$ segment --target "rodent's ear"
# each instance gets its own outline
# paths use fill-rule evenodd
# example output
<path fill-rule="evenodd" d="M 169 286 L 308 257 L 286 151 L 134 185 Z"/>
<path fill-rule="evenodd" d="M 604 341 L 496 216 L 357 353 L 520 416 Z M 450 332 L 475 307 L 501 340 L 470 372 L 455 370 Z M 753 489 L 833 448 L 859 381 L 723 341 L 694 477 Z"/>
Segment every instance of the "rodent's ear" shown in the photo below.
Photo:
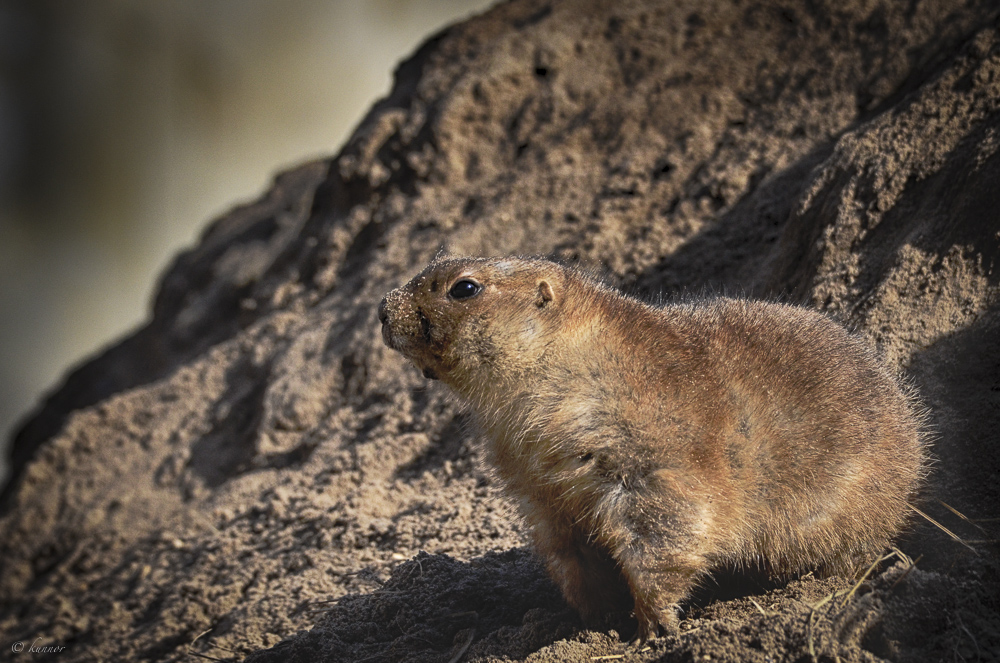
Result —
<path fill-rule="evenodd" d="M 554 301 L 554 293 L 552 288 L 548 281 L 543 280 L 538 282 L 538 289 L 535 303 L 538 308 L 542 308 L 550 302 Z"/>

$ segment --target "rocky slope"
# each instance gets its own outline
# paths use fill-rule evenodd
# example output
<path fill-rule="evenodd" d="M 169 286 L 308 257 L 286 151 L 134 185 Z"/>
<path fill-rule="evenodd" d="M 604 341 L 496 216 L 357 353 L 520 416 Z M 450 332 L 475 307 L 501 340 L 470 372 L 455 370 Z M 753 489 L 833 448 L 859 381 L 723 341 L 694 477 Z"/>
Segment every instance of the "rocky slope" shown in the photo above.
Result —
<path fill-rule="evenodd" d="M 1000 657 L 997 548 L 1000 393 L 1000 27 L 995 2 L 567 1 L 506 3 L 433 37 L 398 69 L 392 94 L 375 105 L 340 155 L 284 173 L 261 199 L 212 223 L 194 249 L 179 256 L 162 278 L 149 325 L 71 373 L 16 437 L 15 477 L 4 493 L 0 521 L 0 645 L 63 646 L 59 660 L 189 660 L 191 653 L 228 661 L 576 661 L 624 654 L 624 660 L 847 661 L 991 660 Z M 681 634 L 636 652 L 623 644 L 629 633 L 585 631 L 524 547 L 524 534 L 483 466 L 465 413 L 381 343 L 375 309 L 383 293 L 406 280 L 441 249 L 460 254 L 536 253 L 603 268 L 609 280 L 647 298 L 721 292 L 794 300 L 826 311 L 868 336 L 923 394 L 935 435 L 936 468 L 920 508 L 963 541 L 918 518 L 892 558 L 856 588 L 844 580 L 807 577 L 776 585 L 724 571 L 687 606 Z"/>

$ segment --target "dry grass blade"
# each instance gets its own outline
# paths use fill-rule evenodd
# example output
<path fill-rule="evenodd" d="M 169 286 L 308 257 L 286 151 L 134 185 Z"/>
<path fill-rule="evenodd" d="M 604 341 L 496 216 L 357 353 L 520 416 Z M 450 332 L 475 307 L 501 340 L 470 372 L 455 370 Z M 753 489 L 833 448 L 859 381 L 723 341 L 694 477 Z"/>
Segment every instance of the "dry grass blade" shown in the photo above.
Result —
<path fill-rule="evenodd" d="M 978 551 L 970 545 L 963 539 L 941 524 L 927 514 L 916 507 L 908 504 L 907 506 L 915 512 L 937 527 L 951 538 L 978 555 Z"/>
<path fill-rule="evenodd" d="M 986 533 L 985 529 L 975 521 L 969 518 L 948 504 L 940 500 L 939 499 L 939 503 L 943 506 L 961 519 L 980 530 L 981 532 Z"/>
<path fill-rule="evenodd" d="M 808 647 L 811 659 L 815 663 L 818 661 L 815 650 L 813 629 L 814 625 L 814 619 L 816 611 L 834 599 L 837 593 L 835 592 L 826 596 L 810 608 L 810 611 L 807 628 L 808 632 Z"/>
<path fill-rule="evenodd" d="M 462 658 L 473 642 L 476 632 L 476 628 L 471 628 L 468 637 L 463 645 L 449 661 L 448 663 L 457 663 Z"/>
<path fill-rule="evenodd" d="M 916 563 L 914 560 L 904 553 L 898 548 L 892 546 L 891 550 L 897 557 L 901 561 L 908 567 L 910 567 Z"/>
<path fill-rule="evenodd" d="M 872 563 L 861 577 L 844 598 L 838 607 L 838 609 L 842 609 L 848 602 L 876 567 L 883 562 L 893 557 L 897 557 L 897 553 L 894 549 L 892 552 L 880 557 Z"/>
<path fill-rule="evenodd" d="M 820 608 L 837 596 L 839 592 L 835 592 L 826 596 L 814 605 L 810 607 L 811 614 Z"/>
<path fill-rule="evenodd" d="M 906 578 L 911 571 L 915 568 L 917 563 L 921 560 L 923 556 L 921 555 L 915 560 L 910 561 L 907 567 L 903 573 L 897 578 L 889 588 L 890 591 L 896 587 L 902 580 Z"/>
<path fill-rule="evenodd" d="M 191 651 L 191 647 L 201 638 L 211 632 L 215 627 L 213 627 L 203 631 L 196 636 L 188 645 L 188 650 L 185 654 L 189 655 L 215 661 L 223 661 L 225 660 L 197 652 Z M 230 651 L 234 653 L 239 653 L 220 646 L 209 644 L 209 647 Z"/>

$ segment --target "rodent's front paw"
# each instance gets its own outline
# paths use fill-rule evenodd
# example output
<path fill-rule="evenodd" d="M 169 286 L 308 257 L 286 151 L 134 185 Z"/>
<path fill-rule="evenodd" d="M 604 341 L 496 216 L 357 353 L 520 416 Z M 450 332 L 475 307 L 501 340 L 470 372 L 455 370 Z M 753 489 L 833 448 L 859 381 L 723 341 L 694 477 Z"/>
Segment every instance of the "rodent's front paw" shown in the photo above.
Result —
<path fill-rule="evenodd" d="M 641 606 L 637 603 L 635 611 L 635 616 L 638 622 L 638 629 L 635 637 L 630 644 L 637 647 L 642 645 L 650 639 L 654 639 L 660 635 L 667 636 L 676 635 L 679 631 L 679 621 L 675 605 L 670 605 L 665 608 L 657 609 L 646 606 Z"/>

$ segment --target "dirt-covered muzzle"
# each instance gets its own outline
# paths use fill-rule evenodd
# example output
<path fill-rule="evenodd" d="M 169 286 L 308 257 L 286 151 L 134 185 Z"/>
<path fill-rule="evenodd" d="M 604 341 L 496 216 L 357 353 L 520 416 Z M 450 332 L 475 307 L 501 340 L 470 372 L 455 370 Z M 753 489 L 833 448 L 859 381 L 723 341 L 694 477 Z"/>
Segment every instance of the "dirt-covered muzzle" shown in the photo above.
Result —
<path fill-rule="evenodd" d="M 431 339 L 428 318 L 415 303 L 411 282 L 388 293 L 381 301 L 378 308 L 378 316 L 382 326 L 382 337 L 386 346 L 404 355 L 429 379 L 437 379 L 437 371 L 432 367 L 440 358 L 432 349 L 433 344 Z"/>

